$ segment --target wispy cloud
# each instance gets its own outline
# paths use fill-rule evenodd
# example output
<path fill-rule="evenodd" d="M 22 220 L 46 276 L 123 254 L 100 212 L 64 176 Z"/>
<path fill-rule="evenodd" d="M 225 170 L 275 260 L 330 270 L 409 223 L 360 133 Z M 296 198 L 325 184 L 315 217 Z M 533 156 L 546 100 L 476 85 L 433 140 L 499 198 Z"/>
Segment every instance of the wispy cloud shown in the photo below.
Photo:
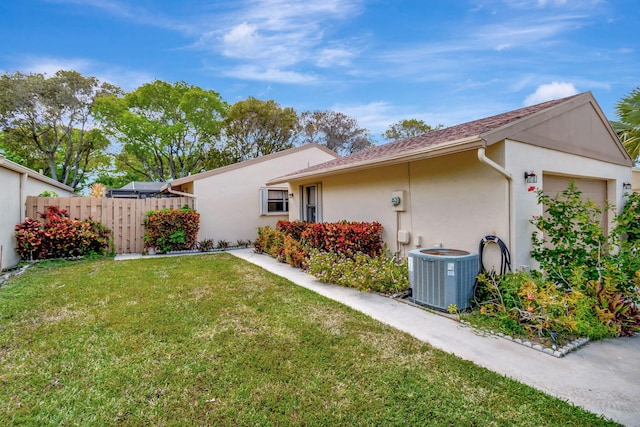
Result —
<path fill-rule="evenodd" d="M 64 58 L 33 56 L 23 56 L 25 57 L 14 58 L 13 62 L 15 69 L 27 73 L 39 73 L 51 76 L 60 70 L 74 70 L 79 72 L 86 76 L 93 76 L 104 82 L 108 82 L 120 87 L 125 90 L 132 90 L 155 79 L 156 77 L 146 72 L 127 69 L 109 64 L 105 64 L 84 58 Z"/>
<path fill-rule="evenodd" d="M 243 65 L 221 71 L 222 74 L 228 77 L 244 80 L 266 81 L 276 83 L 307 84 L 315 82 L 317 80 L 314 75 L 307 73 L 298 73 L 294 71 L 280 69 L 278 68 L 266 68 L 250 65 Z"/>
<path fill-rule="evenodd" d="M 260 80 L 270 79 L 274 75 L 282 77 L 289 75 L 296 77 L 289 83 L 304 83 L 315 80 L 318 76 L 311 72 L 307 78 L 299 78 L 314 67 L 347 66 L 354 55 L 354 51 L 344 43 L 331 37 L 329 33 L 333 22 L 357 14 L 361 7 L 360 2 L 352 0 L 328 0 L 319 2 L 272 0 L 260 0 L 243 3 L 236 11 L 216 17 L 217 27 L 203 33 L 192 47 L 207 51 L 220 54 L 228 59 L 236 61 L 236 66 L 241 69 L 250 69 L 258 72 L 244 73 L 245 78 Z"/>
<path fill-rule="evenodd" d="M 331 67 L 348 67 L 356 53 L 351 42 L 337 38 L 332 28 L 358 15 L 363 9 L 363 0 L 325 0 L 317 2 L 302 0 L 236 0 L 233 4 L 221 2 L 191 4 L 186 2 L 177 14 L 170 15 L 161 8 L 151 8 L 146 3 L 130 2 L 118 0 L 47 0 L 56 3 L 98 9 L 105 13 L 140 24 L 159 27 L 175 31 L 192 40 L 183 47 L 198 50 L 211 57 L 220 56 L 231 63 L 223 74 L 249 80 L 284 82 L 299 84 L 317 80 L 319 75 L 315 70 Z"/>
<path fill-rule="evenodd" d="M 378 101 L 365 104 L 337 104 L 332 106 L 332 110 L 341 112 L 351 117 L 357 118 L 359 126 L 370 130 L 374 138 L 381 140 L 381 135 L 393 124 L 406 119 L 415 119 L 422 120 L 426 123 L 434 126 L 439 124 L 450 125 L 457 124 L 457 117 L 452 117 L 450 113 L 420 111 L 420 109 L 414 106 L 404 106 L 394 105 L 385 101 Z"/>

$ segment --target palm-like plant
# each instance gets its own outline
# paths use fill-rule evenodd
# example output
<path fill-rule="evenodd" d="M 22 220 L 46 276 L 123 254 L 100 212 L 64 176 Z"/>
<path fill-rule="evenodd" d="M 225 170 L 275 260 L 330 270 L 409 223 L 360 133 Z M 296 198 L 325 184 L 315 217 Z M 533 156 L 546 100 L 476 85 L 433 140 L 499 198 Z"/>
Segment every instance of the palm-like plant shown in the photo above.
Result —
<path fill-rule="evenodd" d="M 616 106 L 616 111 L 619 121 L 612 121 L 611 124 L 630 155 L 634 160 L 638 160 L 640 156 L 640 87 L 637 87 L 627 96 L 621 99 Z"/>

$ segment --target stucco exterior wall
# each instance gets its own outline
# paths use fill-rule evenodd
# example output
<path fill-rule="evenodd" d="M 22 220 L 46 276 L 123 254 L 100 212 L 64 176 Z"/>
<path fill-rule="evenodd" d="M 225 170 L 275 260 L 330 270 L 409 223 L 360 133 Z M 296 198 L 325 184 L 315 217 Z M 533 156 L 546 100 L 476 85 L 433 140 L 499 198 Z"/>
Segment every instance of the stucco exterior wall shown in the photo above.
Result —
<path fill-rule="evenodd" d="M 290 210 L 290 220 L 300 219 L 300 190 L 304 185 L 321 184 L 322 202 L 322 221 L 331 222 L 342 220 L 359 221 L 379 221 L 384 227 L 383 238 L 391 250 L 405 256 L 410 249 L 439 246 L 477 252 L 480 240 L 487 235 L 496 235 L 504 241 L 511 252 L 512 268 L 537 268 L 531 257 L 531 234 L 535 231 L 529 220 L 536 215 L 542 215 L 544 209 L 538 205 L 535 190 L 544 188 L 543 175 L 548 174 L 606 181 L 608 201 L 620 208 L 624 203 L 623 182 L 631 182 L 631 168 L 558 151 L 507 140 L 493 145 L 486 150 L 486 156 L 512 176 L 511 181 L 488 165 L 480 161 L 476 149 L 446 156 L 304 180 L 289 182 L 289 191 L 295 194 Z M 390 202 L 394 190 L 404 190 L 407 196 L 405 211 L 396 213 Z M 499 253 L 495 244 L 487 247 L 484 255 L 486 268 L 499 268 Z M 399 244 L 396 238 L 398 229 L 410 231 L 411 241 L 407 244 Z M 537 174 L 537 184 L 527 184 L 524 178 L 525 171 Z"/>
<path fill-rule="evenodd" d="M 15 225 L 23 221 L 25 210 L 24 202 L 27 196 L 36 196 L 46 190 L 53 190 L 61 196 L 68 196 L 72 194 L 70 190 L 45 182 L 47 178 L 33 172 L 25 174 L 26 169 L 3 158 L 0 167 L 0 244 L 2 252 L 0 267 L 6 269 L 14 266 L 20 261 L 15 251 L 16 242 L 14 235 Z M 45 180 L 37 179 L 38 176 Z"/>
<path fill-rule="evenodd" d="M 14 225 L 20 222 L 21 214 L 24 210 L 20 205 L 20 182 L 21 178 L 20 174 L 14 172 L 0 167 L 0 184 L 3 188 L 0 192 L 0 228 L 0 245 L 2 249 L 1 268 L 8 268 L 18 263 L 19 260 L 15 251 Z"/>
<path fill-rule="evenodd" d="M 536 230 L 529 222 L 534 215 L 543 215 L 543 207 L 537 204 L 537 198 L 535 192 L 527 190 L 533 185 L 536 189 L 542 189 L 544 185 L 543 174 L 552 174 L 570 177 L 596 179 L 606 181 L 608 201 L 619 209 L 623 206 L 625 200 L 623 188 L 623 183 L 631 181 L 631 168 L 604 162 L 512 141 L 507 141 L 505 151 L 507 160 L 505 167 L 513 176 L 513 191 L 515 215 L 515 248 L 511 248 L 515 268 L 527 266 L 536 267 L 536 263 L 530 258 L 531 242 L 531 234 Z M 525 184 L 524 171 L 533 172 L 537 175 L 537 184 Z"/>
<path fill-rule="evenodd" d="M 379 221 L 384 227 L 383 238 L 391 251 L 406 257 L 407 251 L 421 247 L 432 247 L 436 245 L 476 252 L 480 241 L 487 234 L 504 235 L 507 231 L 507 180 L 486 165 L 479 162 L 475 151 L 447 156 L 325 177 L 320 180 L 290 182 L 290 191 L 294 193 L 295 209 L 290 209 L 290 220 L 299 219 L 300 186 L 321 182 L 322 196 L 323 221 L 332 222 L 341 220 L 358 221 Z M 396 213 L 391 203 L 392 191 L 405 190 L 405 211 Z M 396 237 L 398 230 L 410 231 L 410 243 L 399 244 Z M 498 158 L 502 155 L 497 147 L 492 150 Z"/>
<path fill-rule="evenodd" d="M 234 244 L 239 239 L 254 241 L 257 235 L 257 226 L 274 226 L 279 219 L 288 219 L 288 214 L 278 215 L 274 214 L 260 215 L 260 188 L 266 188 L 266 182 L 273 178 L 333 159 L 336 155 L 313 147 L 297 151 L 293 151 L 288 154 L 271 158 L 267 161 L 257 162 L 193 181 L 193 193 L 196 197 L 196 210 L 202 215 L 198 239 L 226 240 Z M 287 189 L 287 185 L 268 187 L 274 189 Z M 296 202 L 290 199 L 289 207 Z"/>

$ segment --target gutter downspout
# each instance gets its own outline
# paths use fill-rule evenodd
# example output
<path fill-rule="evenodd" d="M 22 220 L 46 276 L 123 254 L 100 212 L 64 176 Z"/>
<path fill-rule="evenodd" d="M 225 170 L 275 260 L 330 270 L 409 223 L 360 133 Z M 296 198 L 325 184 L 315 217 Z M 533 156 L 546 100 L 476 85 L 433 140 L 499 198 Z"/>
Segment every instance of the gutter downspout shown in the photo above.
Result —
<path fill-rule="evenodd" d="M 485 146 L 478 148 L 477 156 L 480 162 L 486 164 L 506 178 L 508 185 L 508 205 L 509 239 L 508 237 L 509 245 L 509 250 L 512 255 L 512 263 L 516 254 L 515 241 L 515 223 L 514 219 L 515 215 L 514 210 L 513 179 L 512 175 L 507 170 L 486 156 L 485 151 Z M 486 145 L 486 142 L 483 138 L 483 141 Z"/>
<path fill-rule="evenodd" d="M 193 198 L 194 200 L 194 209 L 198 210 L 197 209 L 197 198 L 194 194 L 188 193 L 183 192 L 175 190 L 172 190 L 170 182 L 166 187 L 166 189 L 170 194 L 174 194 L 180 196 Z"/>
<path fill-rule="evenodd" d="M 28 173 L 21 173 L 20 188 L 19 200 L 20 208 L 20 223 L 24 222 L 26 215 L 26 190 L 28 178 L 29 177 Z"/>

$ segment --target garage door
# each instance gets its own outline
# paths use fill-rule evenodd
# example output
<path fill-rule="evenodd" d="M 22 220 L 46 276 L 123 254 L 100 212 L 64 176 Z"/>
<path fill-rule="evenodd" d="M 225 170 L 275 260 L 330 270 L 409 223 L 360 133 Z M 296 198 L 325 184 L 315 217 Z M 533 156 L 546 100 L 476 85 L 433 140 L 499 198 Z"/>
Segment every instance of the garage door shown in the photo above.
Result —
<path fill-rule="evenodd" d="M 607 229 L 606 225 L 608 221 L 608 213 L 605 208 L 605 204 L 607 199 L 607 182 L 603 180 L 596 180 L 579 178 L 575 178 L 553 175 L 543 174 L 543 193 L 553 198 L 568 187 L 570 181 L 574 181 L 584 200 L 590 199 L 598 204 L 603 214 L 601 221 L 601 225 L 605 231 Z"/>

